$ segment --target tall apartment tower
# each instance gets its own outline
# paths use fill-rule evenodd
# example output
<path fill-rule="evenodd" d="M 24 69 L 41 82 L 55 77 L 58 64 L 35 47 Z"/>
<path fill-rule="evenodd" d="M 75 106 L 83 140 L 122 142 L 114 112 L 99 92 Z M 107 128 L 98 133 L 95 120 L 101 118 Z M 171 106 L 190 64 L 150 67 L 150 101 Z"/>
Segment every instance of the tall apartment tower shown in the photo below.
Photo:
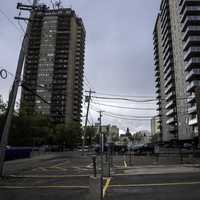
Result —
<path fill-rule="evenodd" d="M 176 141 L 184 141 L 192 139 L 192 133 L 191 128 L 189 123 L 188 102 L 188 88 L 187 79 L 188 74 L 184 67 L 187 66 L 187 61 L 185 57 L 185 45 L 183 36 L 184 36 L 183 30 L 187 28 L 183 28 L 183 18 L 181 13 L 185 13 L 185 8 L 183 8 L 183 3 L 190 2 L 198 2 L 198 0 L 183 1 L 175 0 L 161 0 L 160 12 L 157 17 L 156 24 L 154 30 L 154 51 L 156 83 L 156 90 L 159 108 L 158 107 L 161 126 L 161 138 L 163 142 Z"/>
<path fill-rule="evenodd" d="M 36 10 L 32 13 L 31 20 L 28 27 L 30 31 L 28 49 L 25 64 L 23 78 L 24 85 L 29 89 L 22 89 L 21 106 L 26 106 L 34 112 L 41 113 L 48 116 L 56 123 L 66 123 L 69 121 L 75 121 L 80 122 L 81 118 L 83 81 L 84 63 L 85 35 L 86 35 L 82 19 L 76 16 L 75 12 L 71 9 L 52 9 L 54 10 L 42 7 Z M 41 98 L 45 100 L 46 102 L 42 101 Z"/>
<path fill-rule="evenodd" d="M 189 124 L 192 128 L 193 132 L 193 135 L 196 139 L 198 136 L 198 128 L 197 123 L 200 123 L 197 119 L 197 109 L 196 102 L 195 89 L 200 86 L 200 0 L 179 0 L 179 8 L 180 18 L 182 26 L 181 27 L 183 44 L 184 58 L 185 63 L 184 68 L 186 72 L 187 91 L 189 96 L 188 101 L 188 111 L 190 115 L 189 120 Z"/>

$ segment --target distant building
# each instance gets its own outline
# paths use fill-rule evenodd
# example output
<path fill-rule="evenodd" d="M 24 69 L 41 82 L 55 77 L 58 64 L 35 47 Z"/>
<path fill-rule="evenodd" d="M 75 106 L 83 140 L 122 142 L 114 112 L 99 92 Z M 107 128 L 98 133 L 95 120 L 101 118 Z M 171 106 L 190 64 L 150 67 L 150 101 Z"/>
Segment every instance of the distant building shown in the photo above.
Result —
<path fill-rule="evenodd" d="M 150 132 L 149 131 L 145 131 L 145 130 L 143 131 L 139 131 L 134 134 L 133 135 L 134 140 L 133 141 L 134 145 L 142 145 L 146 144 L 151 143 L 151 139 L 152 137 Z"/>
<path fill-rule="evenodd" d="M 82 19 L 75 14 L 75 11 L 69 8 L 63 9 L 55 9 L 51 10 L 47 8 L 45 10 L 38 8 L 32 13 L 29 25 L 30 30 L 29 43 L 25 64 L 23 78 L 23 82 L 28 89 L 22 89 L 21 103 L 21 107 L 28 107 L 33 112 L 42 113 L 50 117 L 54 123 L 66 123 L 69 121 L 75 121 L 80 122 L 81 118 L 82 104 L 83 78 L 84 67 L 85 30 Z M 47 102 L 42 101 L 38 96 L 39 96 Z"/>
<path fill-rule="evenodd" d="M 152 137 L 157 136 L 158 141 L 161 141 L 162 139 L 160 128 L 160 118 L 156 116 L 152 118 L 151 121 L 151 135 Z"/>
<path fill-rule="evenodd" d="M 107 140 L 107 141 L 111 142 L 114 141 L 119 140 L 119 128 L 117 126 L 113 125 L 102 125 L 101 127 L 102 133 L 106 136 Z M 99 125 L 100 124 L 96 123 L 95 126 L 97 130 L 97 133 L 99 133 Z"/>

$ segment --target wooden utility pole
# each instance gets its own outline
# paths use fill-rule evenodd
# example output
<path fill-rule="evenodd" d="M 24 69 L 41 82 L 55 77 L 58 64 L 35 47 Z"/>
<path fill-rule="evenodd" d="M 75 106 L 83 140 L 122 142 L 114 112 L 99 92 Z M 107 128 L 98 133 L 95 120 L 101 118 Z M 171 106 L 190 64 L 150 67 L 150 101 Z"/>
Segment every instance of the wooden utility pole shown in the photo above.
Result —
<path fill-rule="evenodd" d="M 88 94 L 90 95 L 86 96 L 86 100 L 84 100 L 88 103 L 87 107 L 87 111 L 86 115 L 85 122 L 84 130 L 82 138 L 82 155 L 84 155 L 84 153 L 85 141 L 87 128 L 88 118 L 90 106 L 91 98 L 92 93 L 96 93 L 90 89 L 89 91 L 85 91 L 86 93 L 90 93 Z"/>
<path fill-rule="evenodd" d="M 22 45 L 19 56 L 16 72 L 14 81 L 12 87 L 9 97 L 8 106 L 6 113 L 6 115 L 4 127 L 1 137 L 0 146 L 0 176 L 2 177 L 4 174 L 4 164 L 6 148 L 8 141 L 9 133 L 13 116 L 13 114 L 15 106 L 16 99 L 18 91 L 19 84 L 21 80 L 21 75 L 23 68 L 24 61 L 27 48 L 28 48 L 29 29 L 27 26 L 27 30 L 23 40 Z M 31 11 L 37 6 L 37 0 L 33 0 L 33 5 L 29 6 L 25 5 L 22 10 L 26 10 Z M 20 9 L 20 6 L 24 6 L 24 5 L 18 3 L 17 8 Z"/>

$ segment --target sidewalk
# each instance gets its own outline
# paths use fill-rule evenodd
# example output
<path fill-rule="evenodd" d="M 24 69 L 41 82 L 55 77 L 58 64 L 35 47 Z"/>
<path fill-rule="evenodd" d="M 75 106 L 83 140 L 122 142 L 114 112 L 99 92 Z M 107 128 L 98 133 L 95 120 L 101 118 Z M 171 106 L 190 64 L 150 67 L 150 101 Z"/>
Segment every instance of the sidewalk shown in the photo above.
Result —
<path fill-rule="evenodd" d="M 147 165 L 127 167 L 120 170 L 116 170 L 116 172 L 114 175 L 114 176 L 121 175 L 146 175 L 157 174 L 161 174 L 184 173 L 200 173 L 200 165 L 198 164 L 180 164 L 176 165 Z M 119 172 L 121 173 L 118 173 Z"/>

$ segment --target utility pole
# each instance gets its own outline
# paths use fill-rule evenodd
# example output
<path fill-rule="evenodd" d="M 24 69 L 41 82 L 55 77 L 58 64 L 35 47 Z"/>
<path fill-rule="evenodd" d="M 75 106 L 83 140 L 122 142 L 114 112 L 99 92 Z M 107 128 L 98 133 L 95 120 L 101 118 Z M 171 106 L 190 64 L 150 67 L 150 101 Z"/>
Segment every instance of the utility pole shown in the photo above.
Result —
<path fill-rule="evenodd" d="M 196 99 L 197 109 L 197 116 L 198 130 L 198 148 L 200 148 L 200 87 L 196 87 L 195 92 Z"/>
<path fill-rule="evenodd" d="M 104 146 L 103 148 L 104 143 L 103 139 L 102 126 L 102 111 L 99 111 L 99 128 L 100 138 L 101 154 L 100 158 L 101 162 L 101 174 L 100 178 L 101 192 L 100 199 L 103 200 L 103 170 L 104 172 L 103 167 L 103 156 Z"/>
<path fill-rule="evenodd" d="M 28 26 L 27 29 L 27 30 L 23 40 L 22 45 L 19 56 L 16 72 L 14 81 L 12 87 L 9 97 L 8 106 L 6 113 L 6 115 L 4 127 L 1 137 L 0 146 L 0 176 L 2 177 L 4 174 L 4 163 L 6 148 L 8 141 L 9 133 L 11 125 L 14 109 L 20 81 L 21 75 L 23 68 L 24 61 L 26 52 L 28 46 L 29 28 Z M 23 10 L 32 11 L 35 7 L 37 4 L 37 0 L 33 0 L 33 5 L 29 6 L 30 5 L 17 4 L 17 9 L 20 9 L 21 6 Z"/>
<path fill-rule="evenodd" d="M 86 100 L 84 100 L 88 103 L 87 108 L 87 110 L 85 122 L 84 130 L 82 138 L 82 155 L 84 155 L 85 140 L 87 128 L 88 118 L 90 105 L 92 92 L 93 93 L 96 93 L 90 89 L 89 91 L 85 91 L 86 93 L 90 93 L 88 94 L 90 95 L 86 96 Z"/>

